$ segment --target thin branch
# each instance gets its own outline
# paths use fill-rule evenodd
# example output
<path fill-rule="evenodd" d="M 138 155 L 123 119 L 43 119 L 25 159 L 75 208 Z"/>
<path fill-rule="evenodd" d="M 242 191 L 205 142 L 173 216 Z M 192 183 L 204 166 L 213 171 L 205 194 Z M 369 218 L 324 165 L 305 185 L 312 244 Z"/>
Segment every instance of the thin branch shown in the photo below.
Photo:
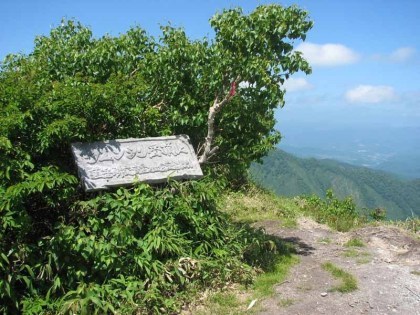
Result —
<path fill-rule="evenodd" d="M 139 68 L 134 69 L 130 74 L 130 78 L 131 77 L 139 70 L 141 69 Z"/>
<path fill-rule="evenodd" d="M 419 295 L 408 287 L 409 286 L 405 286 L 405 288 L 411 292 L 412 294 L 416 296 L 419 301 L 420 301 L 420 295 Z"/>
<path fill-rule="evenodd" d="M 159 103 L 151 107 L 158 109 L 160 111 L 163 105 L 164 106 L 165 104 L 163 100 L 162 99 Z"/>
<path fill-rule="evenodd" d="M 202 152 L 203 147 L 204 149 L 204 143 L 200 142 L 197 147 L 197 155 L 200 155 Z"/>

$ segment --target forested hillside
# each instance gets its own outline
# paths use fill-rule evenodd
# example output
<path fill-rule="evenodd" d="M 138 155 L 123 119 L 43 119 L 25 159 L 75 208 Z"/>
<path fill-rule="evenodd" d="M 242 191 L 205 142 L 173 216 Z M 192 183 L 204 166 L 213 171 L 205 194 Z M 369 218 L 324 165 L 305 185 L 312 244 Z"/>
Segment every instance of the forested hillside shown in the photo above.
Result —
<path fill-rule="evenodd" d="M 405 219 L 413 214 L 420 215 L 420 180 L 410 181 L 404 181 L 391 174 L 367 168 L 355 166 L 331 160 L 320 160 L 312 158 L 302 159 L 277 149 L 273 151 L 263 159 L 263 164 L 253 164 L 250 171 L 253 179 L 259 184 L 272 190 L 279 195 L 292 196 L 307 194 L 316 194 L 323 197 L 327 189 L 332 188 L 337 195 L 342 198 L 346 196 L 351 195 L 359 207 L 376 208 L 386 208 L 388 219 Z"/>

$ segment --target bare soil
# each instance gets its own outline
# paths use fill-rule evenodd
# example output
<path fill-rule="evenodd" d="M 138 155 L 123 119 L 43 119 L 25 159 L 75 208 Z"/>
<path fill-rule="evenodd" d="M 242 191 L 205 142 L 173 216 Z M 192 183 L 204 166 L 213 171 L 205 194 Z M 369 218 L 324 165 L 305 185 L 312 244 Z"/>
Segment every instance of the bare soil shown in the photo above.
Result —
<path fill-rule="evenodd" d="M 298 227 L 291 229 L 279 227 L 279 223 L 272 221 L 261 222 L 257 225 L 265 228 L 268 234 L 274 235 L 295 244 L 301 262 L 294 266 L 287 280 L 276 286 L 274 296 L 258 303 L 260 307 L 260 314 L 341 314 L 389 314 L 420 315 L 420 241 L 397 228 L 386 226 L 372 226 L 345 233 L 336 232 L 307 218 L 301 218 L 298 223 Z M 329 291 L 332 287 L 338 283 L 328 272 L 322 269 L 321 265 L 326 262 L 330 262 L 354 276 L 358 283 L 358 290 L 348 293 L 344 293 Z M 365 247 L 346 247 L 344 243 L 353 238 L 357 238 L 363 241 Z"/>

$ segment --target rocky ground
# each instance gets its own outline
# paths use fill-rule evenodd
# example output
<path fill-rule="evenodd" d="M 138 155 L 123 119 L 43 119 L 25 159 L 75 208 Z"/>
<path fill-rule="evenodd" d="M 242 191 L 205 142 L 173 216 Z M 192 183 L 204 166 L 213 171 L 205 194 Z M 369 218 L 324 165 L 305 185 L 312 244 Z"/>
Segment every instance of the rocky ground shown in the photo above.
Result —
<path fill-rule="evenodd" d="M 298 227 L 292 229 L 280 228 L 278 222 L 268 221 L 258 223 L 270 234 L 275 235 L 287 241 L 294 243 L 297 248 L 300 259 L 300 263 L 294 266 L 287 280 L 277 285 L 273 296 L 266 300 L 258 302 L 260 314 L 362 314 L 389 314 L 420 315 L 420 242 L 406 233 L 394 227 L 384 226 L 368 227 L 346 233 L 336 232 L 307 218 L 301 218 L 298 223 Z M 326 262 L 330 262 L 357 278 L 358 290 L 348 293 L 333 292 L 329 290 L 339 282 L 320 266 Z M 355 238 L 362 240 L 364 247 L 351 247 L 345 246 L 347 241 Z"/>

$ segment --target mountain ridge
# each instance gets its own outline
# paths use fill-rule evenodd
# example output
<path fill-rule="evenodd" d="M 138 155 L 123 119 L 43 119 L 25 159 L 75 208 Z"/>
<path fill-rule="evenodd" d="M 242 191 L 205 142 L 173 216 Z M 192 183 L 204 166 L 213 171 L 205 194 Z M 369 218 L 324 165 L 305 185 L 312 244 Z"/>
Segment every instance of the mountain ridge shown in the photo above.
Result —
<path fill-rule="evenodd" d="M 330 149 L 324 148 L 315 148 L 308 146 L 281 145 L 280 149 L 300 158 L 308 158 L 313 157 L 317 159 L 330 159 L 357 166 L 361 166 L 376 170 L 379 170 L 394 174 L 403 179 L 413 180 L 420 179 L 420 164 L 417 162 L 420 158 L 420 152 L 415 149 L 411 152 L 402 151 L 398 153 L 394 152 L 389 148 L 378 147 L 372 150 L 365 146 L 355 145 L 355 149 L 350 149 L 346 147 L 342 148 L 335 147 Z"/>
<path fill-rule="evenodd" d="M 307 195 L 315 194 L 324 197 L 326 190 L 332 188 L 338 197 L 343 198 L 350 195 L 360 208 L 386 208 L 388 219 L 405 219 L 412 216 L 420 216 L 420 179 L 412 180 L 405 180 L 397 175 L 383 171 L 355 165 L 330 159 L 300 158 L 279 149 L 275 149 L 262 159 L 262 164 L 254 163 L 250 169 L 251 178 L 258 184 L 273 191 L 277 194 L 286 196 Z"/>

